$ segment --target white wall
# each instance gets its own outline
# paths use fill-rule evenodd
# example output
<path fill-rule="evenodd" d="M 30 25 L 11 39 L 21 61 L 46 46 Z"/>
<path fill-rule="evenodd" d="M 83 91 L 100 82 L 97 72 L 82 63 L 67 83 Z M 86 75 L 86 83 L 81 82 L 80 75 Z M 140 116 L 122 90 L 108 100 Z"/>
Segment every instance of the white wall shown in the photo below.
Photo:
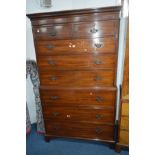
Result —
<path fill-rule="evenodd" d="M 121 1 L 122 0 L 52 0 L 52 7 L 47 9 L 41 8 L 40 8 L 39 4 L 39 0 L 26 0 L 27 5 L 26 10 L 27 13 L 36 13 L 43 12 L 56 11 L 67 10 L 78 9 L 87 8 L 104 7 L 109 6 L 120 5 Z"/>
<path fill-rule="evenodd" d="M 52 8 L 44 9 L 39 7 L 39 0 L 26 0 L 27 5 L 26 9 L 26 13 L 28 14 L 33 13 L 45 12 L 54 11 L 71 10 L 75 9 L 90 8 L 102 7 L 111 6 L 120 5 L 121 0 L 52 0 Z M 26 58 L 36 60 L 35 52 L 34 47 L 32 32 L 30 20 L 27 17 L 26 22 L 27 26 L 26 30 L 27 36 L 26 51 Z M 34 97 L 32 88 L 32 84 L 29 79 L 27 82 L 27 96 L 28 108 L 30 112 L 30 118 L 33 123 L 36 121 L 36 117 Z M 121 81 L 120 75 L 121 69 L 122 55 L 121 53 L 119 59 L 120 60 L 118 68 L 118 80 L 117 84 L 119 85 Z M 123 20 L 121 30 L 121 35 L 119 36 L 123 36 L 124 25 L 124 21 Z M 124 38 L 125 37 L 120 38 L 120 47 L 122 47 L 122 46 Z M 120 51 L 122 54 L 123 50 L 121 48 Z M 117 117 L 118 119 L 118 114 Z"/>

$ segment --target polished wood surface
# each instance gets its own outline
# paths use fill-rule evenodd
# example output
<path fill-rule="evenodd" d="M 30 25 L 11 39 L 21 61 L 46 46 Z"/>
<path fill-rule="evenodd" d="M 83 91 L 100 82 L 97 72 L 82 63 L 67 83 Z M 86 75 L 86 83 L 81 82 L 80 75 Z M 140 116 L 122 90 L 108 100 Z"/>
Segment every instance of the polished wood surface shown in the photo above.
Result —
<path fill-rule="evenodd" d="M 65 70 L 67 69 L 72 70 L 95 69 L 104 69 L 102 68 L 109 69 L 116 69 L 117 58 L 115 54 L 105 55 L 102 54 L 98 55 L 91 55 L 93 54 L 86 55 L 82 54 L 84 55 L 69 55 L 71 56 L 66 55 L 46 56 L 38 57 L 38 64 L 39 70 L 40 72 L 44 71 L 55 70 Z"/>
<path fill-rule="evenodd" d="M 99 21 L 83 23 L 75 23 L 72 25 L 73 31 L 72 29 L 72 34 L 73 38 L 79 37 L 77 38 L 86 37 L 93 38 L 106 36 L 109 35 L 114 35 L 118 33 L 118 28 L 117 30 L 116 24 L 118 24 L 117 21 L 110 20 L 108 21 Z"/>
<path fill-rule="evenodd" d="M 99 86 L 97 87 L 108 86 L 113 86 L 114 84 L 115 75 L 115 71 L 113 70 L 99 70 L 75 71 L 67 71 L 61 70 L 63 71 L 55 71 L 41 72 L 40 75 L 40 81 L 41 85 L 57 86 L 66 87 L 94 87 Z"/>
<path fill-rule="evenodd" d="M 77 22 L 88 22 L 101 21 L 110 20 L 114 20 L 118 21 L 119 17 L 119 14 L 115 12 L 116 13 L 110 13 L 112 14 L 106 13 L 98 13 L 92 14 L 87 12 L 86 14 L 83 14 L 79 11 L 80 14 L 75 14 L 73 13 L 68 16 L 60 16 L 55 17 L 50 14 L 48 14 L 46 15 L 50 17 L 48 19 L 43 17 L 41 18 L 36 19 L 38 20 L 33 20 L 32 22 L 33 26 L 37 26 L 48 25 L 52 23 L 57 24 Z M 37 14 L 33 14 L 31 15 L 27 15 L 32 17 L 30 18 L 35 18 L 33 17 Z M 46 13 L 42 14 L 44 16 L 45 14 Z M 38 15 L 39 17 L 39 14 Z"/>
<path fill-rule="evenodd" d="M 118 49 L 119 16 L 120 7 L 108 7 L 106 8 L 86 9 L 70 11 L 51 12 L 26 15 L 31 19 L 34 40 L 39 74 L 40 82 L 40 94 L 44 120 L 46 131 L 45 138 L 48 140 L 53 137 L 66 137 L 97 140 L 109 142 L 114 144 L 115 131 L 116 97 L 117 92 L 116 85 L 116 81 Z"/>
<path fill-rule="evenodd" d="M 125 102 L 122 102 L 122 108 L 121 113 L 122 111 L 122 116 L 129 116 L 129 104 Z"/>
<path fill-rule="evenodd" d="M 120 130 L 120 143 L 123 147 L 123 145 L 127 146 L 129 143 L 129 131 L 125 130 Z"/>
<path fill-rule="evenodd" d="M 56 55 L 73 54 L 92 54 L 109 53 L 116 53 L 116 38 L 114 37 L 107 37 L 105 38 L 85 39 L 67 40 L 61 40 L 43 41 L 37 41 L 36 44 L 36 49 L 38 53 L 38 55 Z"/>
<path fill-rule="evenodd" d="M 46 128 L 46 132 L 53 136 L 73 137 L 82 138 L 96 139 L 113 140 L 114 126 L 112 125 L 98 125 L 90 123 L 77 123 L 71 122 L 73 123 L 56 122 L 56 123 L 49 120 L 45 120 Z"/>
<path fill-rule="evenodd" d="M 57 24 L 56 26 L 56 24 L 45 26 L 37 26 L 33 28 L 33 32 L 35 40 L 36 39 L 43 40 L 54 39 L 58 39 L 77 38 L 92 38 L 109 36 L 116 35 L 118 34 L 118 30 L 116 26 L 117 24 L 118 26 L 118 22 L 114 20 L 110 20 L 111 21 L 101 21 L 89 22 L 77 23 Z"/>
<path fill-rule="evenodd" d="M 129 130 L 129 117 L 125 117 L 125 116 L 121 118 L 120 129 L 122 130 L 126 129 L 124 130 Z"/>
<path fill-rule="evenodd" d="M 54 106 L 71 106 L 75 107 L 80 106 L 93 106 L 93 108 L 97 107 L 98 106 L 101 108 L 106 106 L 107 107 L 115 107 L 116 94 L 116 90 L 111 90 L 85 89 L 74 89 L 72 90 L 68 89 L 66 90 L 62 89 L 56 90 L 58 89 L 50 89 L 52 90 L 44 89 L 40 89 L 40 93 L 42 101 L 42 104 Z"/>
<path fill-rule="evenodd" d="M 99 109 L 85 108 L 80 108 L 66 107 L 64 106 L 60 107 L 56 107 L 48 105 L 43 105 L 44 119 L 49 119 L 53 122 L 54 121 L 58 122 L 60 121 L 64 122 L 68 122 L 68 123 L 73 121 L 74 122 L 86 122 L 100 124 L 114 124 L 114 107 L 108 107 L 103 109 Z"/>
<path fill-rule="evenodd" d="M 33 27 L 33 34 L 35 39 L 40 39 L 42 40 L 53 39 L 67 38 L 71 37 L 70 28 L 71 30 L 71 26 L 70 24 L 66 24 L 64 25 L 51 25 L 39 27 Z"/>

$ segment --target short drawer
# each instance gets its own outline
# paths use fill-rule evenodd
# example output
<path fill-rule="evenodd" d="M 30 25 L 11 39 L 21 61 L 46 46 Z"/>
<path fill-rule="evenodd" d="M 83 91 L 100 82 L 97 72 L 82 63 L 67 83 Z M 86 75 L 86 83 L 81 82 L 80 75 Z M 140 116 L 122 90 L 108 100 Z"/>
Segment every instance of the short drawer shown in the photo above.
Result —
<path fill-rule="evenodd" d="M 49 17 L 45 18 L 38 18 L 37 20 L 33 20 L 31 21 L 34 27 L 35 26 L 42 25 L 57 24 L 67 23 L 68 19 L 67 17 Z"/>
<path fill-rule="evenodd" d="M 74 23 L 73 26 L 72 34 L 73 38 L 80 37 L 92 37 L 90 38 L 103 37 L 109 35 L 114 35 L 118 34 L 118 26 L 116 26 L 117 22 L 118 21 L 112 20 L 108 20 L 110 21 L 97 21 L 93 22 L 79 23 Z"/>
<path fill-rule="evenodd" d="M 49 105 L 43 105 L 43 111 L 44 119 L 50 119 L 52 121 L 56 121 L 75 122 L 93 122 L 98 124 L 105 123 L 110 124 L 114 124 L 114 115 L 115 117 L 114 107 L 102 109 L 95 109 L 87 107 L 88 108 L 82 108 L 76 107 L 78 108 L 68 107 L 56 107 Z"/>
<path fill-rule="evenodd" d="M 44 72 L 40 72 L 40 84 L 46 86 L 51 86 L 56 87 L 54 86 L 65 87 L 96 87 L 109 86 L 113 86 L 115 83 L 115 70 L 100 70 L 82 71 L 65 71 L 61 70 L 63 71 L 54 71 Z"/>
<path fill-rule="evenodd" d="M 127 117 L 123 117 L 122 115 L 121 119 L 120 128 L 122 129 L 129 130 L 129 118 Z"/>
<path fill-rule="evenodd" d="M 105 89 L 106 90 L 102 89 L 42 89 L 41 87 L 40 92 L 42 103 L 42 104 L 54 106 L 93 106 L 94 108 L 99 106 L 102 107 L 115 107 L 116 97 L 116 89 L 111 90 Z"/>
<path fill-rule="evenodd" d="M 129 116 L 129 104 L 127 103 L 122 103 L 121 114 L 123 116 Z"/>
<path fill-rule="evenodd" d="M 103 21 L 101 22 L 108 20 L 118 20 L 119 18 L 119 14 L 113 13 L 108 14 L 110 13 L 96 13 L 94 14 L 89 14 L 75 15 L 70 16 L 68 19 L 69 22 L 90 22 L 99 21 Z"/>
<path fill-rule="evenodd" d="M 40 55 L 47 55 L 64 54 L 86 54 L 84 53 L 88 54 L 90 53 L 94 54 L 107 53 L 115 53 L 116 51 L 116 42 L 117 42 L 115 38 L 113 37 L 107 37 L 109 38 L 104 38 L 88 39 L 84 39 L 66 40 L 61 40 L 43 41 L 36 41 L 36 52 Z"/>
<path fill-rule="evenodd" d="M 57 122 L 55 123 L 49 120 L 45 120 L 45 122 L 46 134 L 54 136 L 63 137 L 83 138 L 89 139 L 102 140 L 113 140 L 114 138 L 114 126 L 112 125 L 99 125 L 87 123 L 69 123 Z"/>
<path fill-rule="evenodd" d="M 33 31 L 34 39 L 46 40 L 49 39 L 60 39 L 67 38 L 71 37 L 71 33 L 70 30 L 71 26 L 68 24 L 58 24 L 56 25 L 52 24 L 54 25 L 49 25 L 43 26 L 33 27 Z"/>
<path fill-rule="evenodd" d="M 114 69 L 116 68 L 117 56 L 118 55 L 112 54 L 106 54 L 94 55 L 88 54 L 90 55 L 81 54 L 83 55 L 64 55 L 46 56 L 38 57 L 37 62 L 39 67 L 39 71 L 59 70 L 65 70 L 70 69 L 74 70 L 89 69 L 104 69 L 102 68 L 110 69 Z"/>

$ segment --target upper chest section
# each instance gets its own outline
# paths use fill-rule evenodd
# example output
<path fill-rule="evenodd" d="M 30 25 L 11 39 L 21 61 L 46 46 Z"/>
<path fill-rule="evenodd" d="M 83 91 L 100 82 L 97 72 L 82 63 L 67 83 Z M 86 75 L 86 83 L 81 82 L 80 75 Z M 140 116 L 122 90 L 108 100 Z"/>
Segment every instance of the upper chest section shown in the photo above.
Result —
<path fill-rule="evenodd" d="M 33 29 L 34 39 L 44 40 L 45 39 L 57 39 L 78 38 L 92 38 L 116 35 L 118 34 L 119 20 L 119 10 L 116 6 L 112 8 L 88 9 L 86 10 L 66 11 L 47 13 L 43 13 L 37 14 L 27 15 L 31 20 L 32 25 Z"/>

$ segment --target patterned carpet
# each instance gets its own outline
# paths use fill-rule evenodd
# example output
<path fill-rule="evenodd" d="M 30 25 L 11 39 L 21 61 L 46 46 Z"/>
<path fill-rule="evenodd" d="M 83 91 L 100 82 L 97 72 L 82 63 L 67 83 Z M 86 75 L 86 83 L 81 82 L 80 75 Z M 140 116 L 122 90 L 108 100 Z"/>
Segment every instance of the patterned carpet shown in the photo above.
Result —
<path fill-rule="evenodd" d="M 32 130 L 30 134 L 28 136 L 27 134 L 26 149 L 26 155 L 129 155 L 129 153 L 127 150 L 123 150 L 120 154 L 115 152 L 116 151 L 112 150 L 106 145 L 100 142 L 87 141 L 71 139 L 64 139 L 60 138 L 52 140 L 48 143 L 45 142 L 44 139 L 43 135 L 37 134 L 36 131 L 36 124 L 32 125 Z"/>

